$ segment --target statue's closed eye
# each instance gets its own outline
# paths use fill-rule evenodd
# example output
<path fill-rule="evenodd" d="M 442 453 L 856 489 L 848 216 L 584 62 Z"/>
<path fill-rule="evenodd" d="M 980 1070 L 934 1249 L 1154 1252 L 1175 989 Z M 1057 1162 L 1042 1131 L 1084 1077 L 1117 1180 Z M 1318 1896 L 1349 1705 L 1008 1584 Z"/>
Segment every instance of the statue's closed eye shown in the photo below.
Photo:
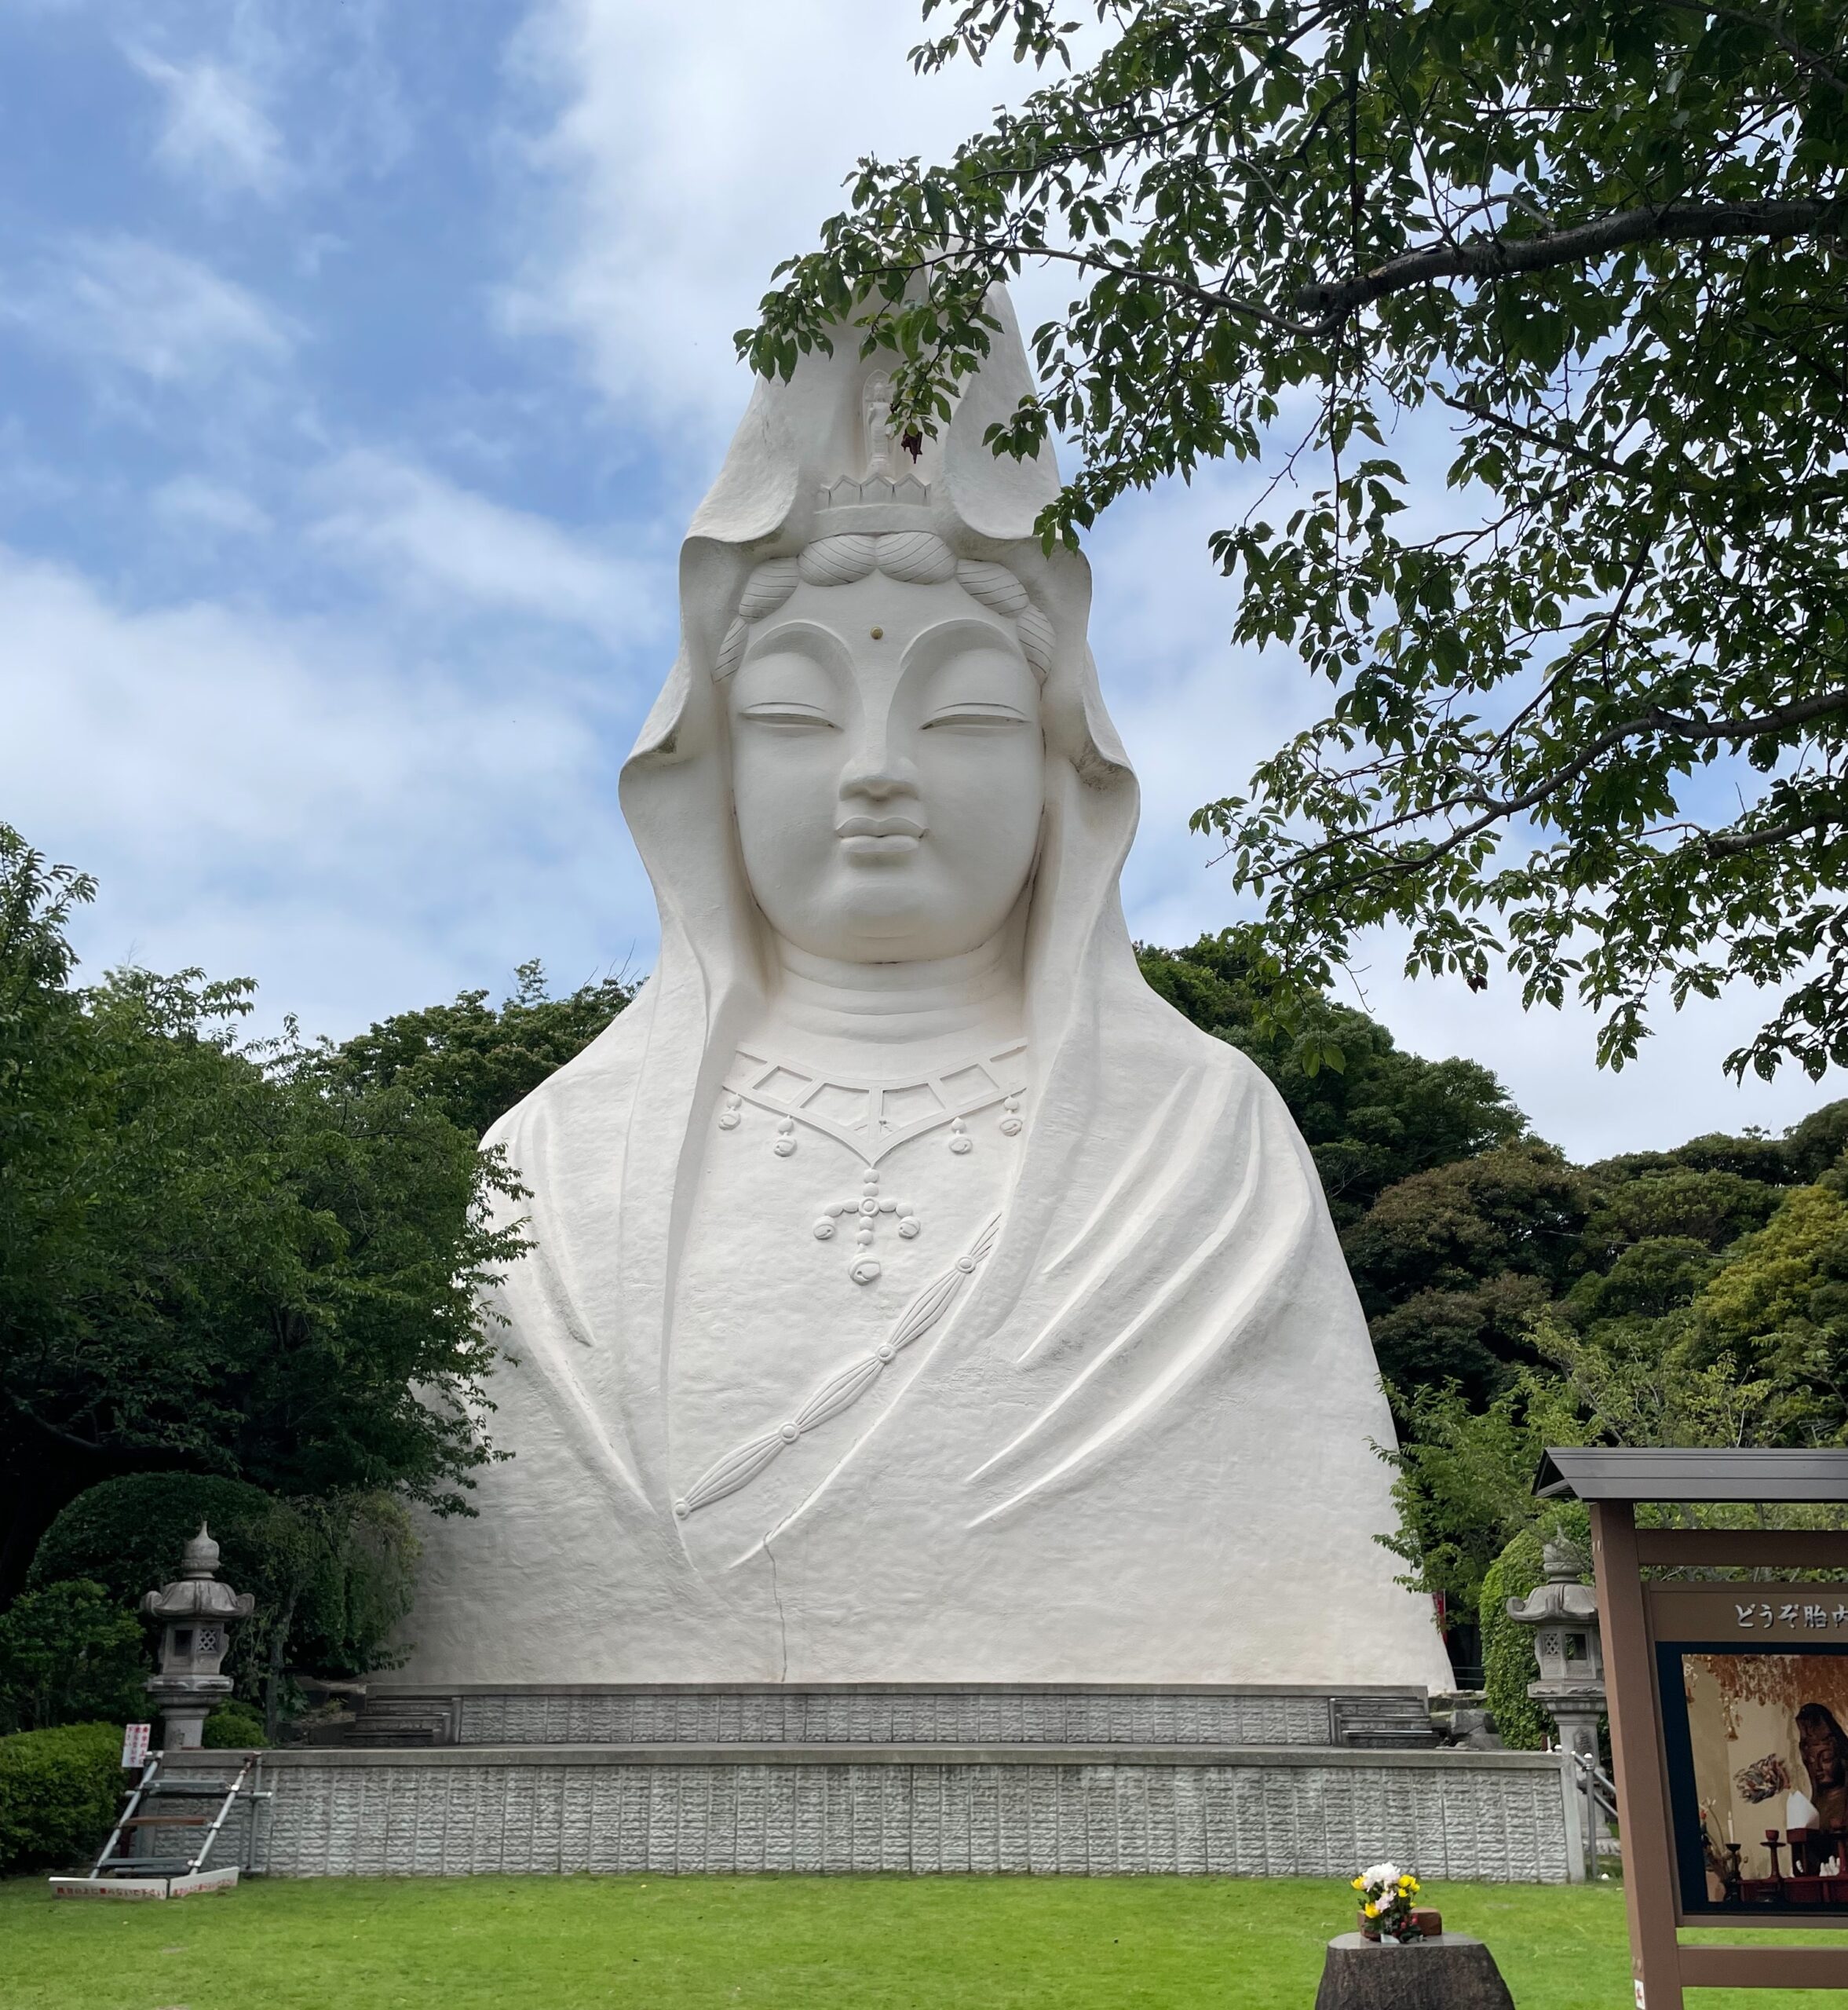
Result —
<path fill-rule="evenodd" d="M 925 729 L 943 727 L 965 729 L 981 729 L 1023 725 L 1029 722 L 1024 714 L 1009 705 L 970 701 L 949 704 L 935 713 L 925 723 Z"/>
<path fill-rule="evenodd" d="M 775 726 L 816 728 L 835 729 L 835 723 L 825 709 L 802 701 L 792 700 L 765 700 L 744 708 L 740 717 L 750 722 Z"/>

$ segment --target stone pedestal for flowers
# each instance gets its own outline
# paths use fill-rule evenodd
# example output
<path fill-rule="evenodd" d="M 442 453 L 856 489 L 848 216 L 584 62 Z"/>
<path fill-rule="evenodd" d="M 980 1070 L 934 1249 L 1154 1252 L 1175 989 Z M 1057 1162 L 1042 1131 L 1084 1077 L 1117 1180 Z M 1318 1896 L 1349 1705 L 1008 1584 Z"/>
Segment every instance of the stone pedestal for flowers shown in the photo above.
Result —
<path fill-rule="evenodd" d="M 1514 2010 L 1513 1999 L 1487 1946 L 1471 1936 L 1452 1933 L 1404 1943 L 1371 1941 L 1357 1931 L 1330 1941 L 1314 2010 Z"/>

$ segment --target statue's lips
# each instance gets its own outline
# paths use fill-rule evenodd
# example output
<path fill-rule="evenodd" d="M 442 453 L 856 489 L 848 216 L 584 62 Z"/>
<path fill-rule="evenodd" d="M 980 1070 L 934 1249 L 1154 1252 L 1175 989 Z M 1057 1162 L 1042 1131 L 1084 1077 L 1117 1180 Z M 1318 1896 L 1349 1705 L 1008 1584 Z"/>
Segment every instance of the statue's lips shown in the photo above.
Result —
<path fill-rule="evenodd" d="M 862 815 L 845 818 L 837 827 L 837 835 L 848 856 L 869 859 L 894 856 L 915 851 L 925 832 L 925 827 L 915 820 L 904 816 L 870 817 Z"/>

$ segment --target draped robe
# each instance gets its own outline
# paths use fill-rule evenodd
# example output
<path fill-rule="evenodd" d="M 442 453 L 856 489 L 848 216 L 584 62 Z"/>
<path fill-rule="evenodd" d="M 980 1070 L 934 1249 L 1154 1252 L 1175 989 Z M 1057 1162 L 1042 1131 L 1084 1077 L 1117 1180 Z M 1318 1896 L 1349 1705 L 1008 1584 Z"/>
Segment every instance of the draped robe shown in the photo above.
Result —
<path fill-rule="evenodd" d="M 816 1244 L 813 1289 L 798 1284 L 788 1166 L 832 1146 L 811 1135 L 786 1164 L 721 1127 L 728 1080 L 762 1021 L 772 961 L 740 861 L 729 806 L 726 725 L 712 670 L 748 570 L 816 534 L 816 494 L 852 458 L 867 364 L 849 342 L 758 392 L 683 551 L 681 654 L 624 770 L 622 800 L 661 904 L 661 961 L 635 1003 L 492 1131 L 526 1182 L 533 1245 L 496 1295 L 507 1354 L 491 1378 L 493 1439 L 514 1456 L 482 1474 L 474 1516 L 429 1526 L 405 1677 L 427 1682 L 937 1681 L 1449 1684 L 1429 1603 L 1398 1585 L 1389 1551 L 1390 1420 L 1363 1319 L 1308 1152 L 1275 1090 L 1243 1054 L 1195 1029 L 1148 989 L 1135 965 L 1116 887 L 1137 817 L 1135 780 L 1106 716 L 1085 635 L 1089 574 L 1076 554 L 1040 551 L 1031 525 L 1057 478 L 1050 459 L 996 462 L 981 437 L 1031 380 L 1004 301 L 1003 331 L 929 466 L 930 509 L 957 551 L 1012 567 L 1051 617 L 1057 645 L 1043 693 L 1046 817 L 1021 926 L 1026 1039 L 1019 1135 L 992 1138 L 965 1204 L 922 1138 L 894 1170 L 938 1197 L 875 1294 L 842 1284 L 837 1255 Z M 686 1445 L 731 1347 L 764 1387 L 767 1430 L 900 1328 L 909 1299 L 948 1275 L 944 1306 L 840 1410 L 791 1437 L 759 1478 L 685 1512 L 714 1444 Z M 787 1405 L 769 1402 L 786 1358 Z"/>

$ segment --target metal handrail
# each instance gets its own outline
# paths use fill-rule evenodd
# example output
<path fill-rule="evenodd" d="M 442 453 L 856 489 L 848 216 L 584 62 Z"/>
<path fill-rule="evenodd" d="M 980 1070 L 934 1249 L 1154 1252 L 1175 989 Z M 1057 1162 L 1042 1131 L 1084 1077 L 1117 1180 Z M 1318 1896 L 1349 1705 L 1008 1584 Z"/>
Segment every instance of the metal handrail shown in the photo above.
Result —
<path fill-rule="evenodd" d="M 1590 1753 L 1575 1750 L 1569 1754 L 1577 1775 L 1580 1789 L 1612 1822 L 1616 1820 L 1617 1811 L 1614 1781 Z"/>
<path fill-rule="evenodd" d="M 141 1800 L 158 1778 L 162 1754 L 154 1753 L 144 1760 L 140 1778 L 128 1793 L 126 1803 L 90 1873 L 92 1878 L 99 1877 L 115 1849 L 123 1830 L 139 1807 Z"/>
<path fill-rule="evenodd" d="M 188 1866 L 188 1875 L 196 1875 L 204 1869 L 208 1857 L 232 1805 L 239 1797 L 252 1770 L 254 1759 L 247 1757 L 228 1791 L 196 1855 Z"/>

